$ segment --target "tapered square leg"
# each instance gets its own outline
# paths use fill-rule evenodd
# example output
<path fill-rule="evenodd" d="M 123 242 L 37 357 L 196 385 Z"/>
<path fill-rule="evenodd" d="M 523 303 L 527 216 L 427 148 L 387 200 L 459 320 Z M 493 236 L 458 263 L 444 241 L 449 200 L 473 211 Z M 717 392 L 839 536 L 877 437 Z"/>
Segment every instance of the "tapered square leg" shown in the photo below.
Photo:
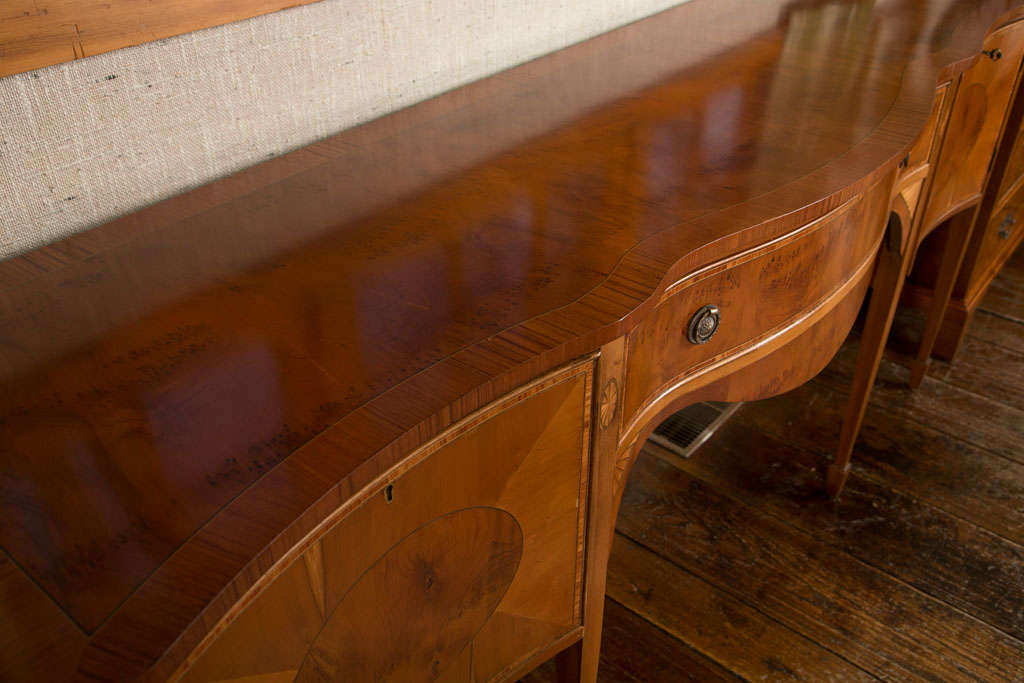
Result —
<path fill-rule="evenodd" d="M 890 246 L 883 246 L 872 284 L 872 291 L 865 325 L 861 339 L 849 397 L 844 414 L 839 443 L 834 459 L 826 474 L 826 488 L 830 496 L 836 497 L 841 493 L 849 473 L 851 454 L 862 423 L 871 389 L 874 383 L 910 263 L 910 249 L 906 248 L 900 253 L 897 240 L 888 240 Z"/>
<path fill-rule="evenodd" d="M 927 314 L 925 327 L 915 359 L 911 361 L 909 385 L 916 389 L 921 384 L 930 364 L 931 355 L 941 328 L 946 309 L 949 303 L 966 250 L 975 213 L 971 211 L 957 216 L 950 220 L 949 228 L 950 232 L 941 261 L 934 293 Z"/>

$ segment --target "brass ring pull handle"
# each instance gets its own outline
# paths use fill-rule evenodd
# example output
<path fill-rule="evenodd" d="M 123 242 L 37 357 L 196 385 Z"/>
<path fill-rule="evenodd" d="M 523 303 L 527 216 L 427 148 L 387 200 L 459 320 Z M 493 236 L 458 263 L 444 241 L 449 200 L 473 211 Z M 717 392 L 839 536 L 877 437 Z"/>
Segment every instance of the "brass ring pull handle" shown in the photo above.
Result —
<path fill-rule="evenodd" d="M 1011 233 L 1010 228 L 1016 223 L 1015 218 L 1012 212 L 1009 212 L 1001 223 L 998 230 L 999 237 L 1003 239 L 1008 239 Z"/>
<path fill-rule="evenodd" d="M 687 333 L 687 337 L 690 342 L 696 344 L 703 344 L 710 340 L 717 330 L 720 322 L 720 312 L 717 306 L 708 304 L 704 306 L 695 313 L 688 324 Z"/>
<path fill-rule="evenodd" d="M 982 50 L 982 54 L 986 55 L 993 61 L 999 61 L 1002 57 L 1002 51 L 998 48 L 994 48 L 989 50 Z"/>

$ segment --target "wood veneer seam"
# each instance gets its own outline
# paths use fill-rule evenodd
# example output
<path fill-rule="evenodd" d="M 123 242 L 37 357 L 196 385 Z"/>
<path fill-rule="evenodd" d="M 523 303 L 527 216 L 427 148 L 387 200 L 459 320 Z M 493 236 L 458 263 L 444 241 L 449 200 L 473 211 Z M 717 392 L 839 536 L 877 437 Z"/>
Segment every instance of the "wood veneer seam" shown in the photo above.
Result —
<path fill-rule="evenodd" d="M 351 591 L 355 590 L 361 580 L 377 567 L 384 558 L 403 543 L 425 528 L 442 519 L 472 510 L 487 509 L 502 512 L 508 515 L 519 531 L 520 538 L 523 539 L 523 531 L 519 521 L 505 510 L 495 505 L 472 505 L 450 510 L 434 518 L 426 520 L 403 536 L 381 553 L 360 572 L 341 595 L 310 641 L 310 647 L 306 650 L 298 667 L 299 672 L 303 670 L 311 655 L 313 645 L 317 642 L 324 630 L 330 625 L 333 615 L 343 603 Z M 479 627 L 467 645 L 471 645 L 476 636 L 499 608 L 502 600 L 496 600 L 486 618 L 481 621 Z M 512 577 L 517 573 L 522 561 L 521 552 Z M 176 683 L 180 676 L 170 679 Z M 506 593 L 511 586 L 511 582 L 505 589 Z M 187 668 L 182 674 L 187 673 Z"/>
<path fill-rule="evenodd" d="M 86 631 L 64 608 L 50 593 L 46 588 L 39 583 L 36 578 L 21 565 L 6 548 L 0 545 L 0 553 L 8 559 L 14 567 L 46 596 L 60 613 L 66 617 L 76 630 L 86 637 L 91 636 L 90 632 Z"/>

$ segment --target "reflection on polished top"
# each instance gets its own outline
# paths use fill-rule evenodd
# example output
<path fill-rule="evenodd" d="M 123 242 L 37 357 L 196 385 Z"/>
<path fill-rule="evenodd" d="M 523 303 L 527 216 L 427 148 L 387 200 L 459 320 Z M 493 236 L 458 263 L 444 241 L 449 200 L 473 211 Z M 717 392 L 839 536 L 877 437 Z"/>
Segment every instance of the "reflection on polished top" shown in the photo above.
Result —
<path fill-rule="evenodd" d="M 963 65 L 1010 4 L 1004 1 L 695 0 L 665 13 L 418 105 L 0 266 L 0 545 L 73 621 L 95 666 L 147 666 L 213 595 L 273 538 L 342 480 L 353 488 L 388 465 L 380 450 L 405 451 L 503 392 L 617 336 L 658 290 L 689 270 L 766 240 L 839 205 L 904 154 L 928 118 L 936 83 Z M 227 537 L 232 552 L 210 552 L 203 539 Z M 207 551 L 202 576 L 185 573 Z M 146 632 L 144 648 L 122 634 Z M 173 610 L 157 610 L 170 594 L 178 598 Z"/>

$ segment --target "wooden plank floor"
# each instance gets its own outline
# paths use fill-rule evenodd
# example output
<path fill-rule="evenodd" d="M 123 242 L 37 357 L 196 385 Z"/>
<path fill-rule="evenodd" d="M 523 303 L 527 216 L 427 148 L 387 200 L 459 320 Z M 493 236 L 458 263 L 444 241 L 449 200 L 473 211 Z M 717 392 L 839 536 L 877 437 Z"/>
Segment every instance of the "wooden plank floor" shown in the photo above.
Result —
<path fill-rule="evenodd" d="M 911 393 L 898 352 L 887 352 L 854 455 L 850 482 L 838 503 L 821 494 L 822 473 L 835 442 L 857 346 L 852 338 L 820 377 L 787 395 L 745 405 L 687 461 L 649 442 L 630 476 L 620 514 L 610 565 L 600 673 L 601 681 L 836 680 L 1024 681 L 1024 252 L 1021 248 L 991 287 L 954 364 L 935 362 L 921 388 Z M 550 663 L 526 679 L 532 683 L 554 680 Z M 903 315 L 894 336 L 904 335 L 920 321 Z"/>

